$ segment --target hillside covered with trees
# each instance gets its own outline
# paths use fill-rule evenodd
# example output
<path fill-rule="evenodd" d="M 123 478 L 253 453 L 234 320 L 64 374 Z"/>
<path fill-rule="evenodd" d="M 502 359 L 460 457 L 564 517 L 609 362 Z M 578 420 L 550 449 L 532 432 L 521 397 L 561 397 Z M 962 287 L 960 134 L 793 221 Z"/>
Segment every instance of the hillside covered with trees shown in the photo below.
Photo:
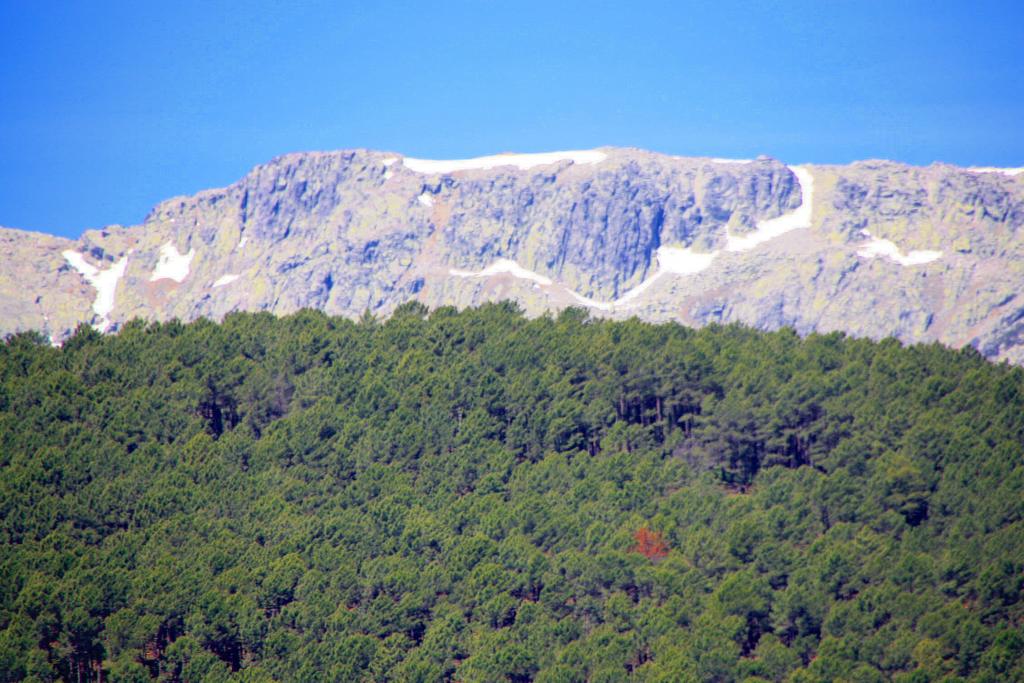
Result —
<path fill-rule="evenodd" d="M 13 336 L 0 347 L 0 681 L 509 681 L 513 682 L 712 681 L 1024 681 L 1024 370 L 989 363 L 974 351 L 795 333 L 593 320 L 577 309 L 530 321 L 509 303 L 459 311 L 405 304 L 388 321 L 335 319 L 309 310 L 281 319 L 268 314 L 231 314 L 221 323 L 132 323 L 108 337 L 83 327 L 59 350 L 34 333 Z"/>

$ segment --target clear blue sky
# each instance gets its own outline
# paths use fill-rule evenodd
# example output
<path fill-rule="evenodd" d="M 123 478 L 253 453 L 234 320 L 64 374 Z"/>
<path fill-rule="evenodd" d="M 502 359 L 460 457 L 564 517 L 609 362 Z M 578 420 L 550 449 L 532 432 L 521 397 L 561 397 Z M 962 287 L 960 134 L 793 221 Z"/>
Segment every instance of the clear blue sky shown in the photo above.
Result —
<path fill-rule="evenodd" d="M 1024 165 L 1024 13 L 1019 2 L 703 2 L 411 2 L 65 2 L 0 0 L 0 225 L 78 236 L 84 228 L 139 222 L 160 199 L 232 183 L 254 165 L 290 151 L 366 147 L 434 158 L 621 145 L 685 155 L 746 156 L 768 154 L 790 162 L 838 162 L 883 157 L 924 165 L 936 160 L 968 165 Z"/>

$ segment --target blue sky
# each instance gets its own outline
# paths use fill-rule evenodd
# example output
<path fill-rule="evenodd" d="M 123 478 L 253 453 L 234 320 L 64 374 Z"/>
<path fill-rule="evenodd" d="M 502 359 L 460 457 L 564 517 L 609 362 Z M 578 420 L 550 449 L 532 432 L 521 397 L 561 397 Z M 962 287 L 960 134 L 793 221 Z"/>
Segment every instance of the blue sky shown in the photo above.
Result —
<path fill-rule="evenodd" d="M 367 147 L 438 159 L 510 151 L 540 151 L 613 145 L 636 146 L 674 154 L 748 157 L 765 153 L 789 162 L 838 162 L 881 157 L 921 164 L 939 160 L 966 165 L 1024 166 L 1024 10 L 1019 2 L 616 2 L 253 2 L 0 2 L 0 224 L 76 237 L 84 228 L 137 223 L 160 199 L 233 183 L 254 165 L 290 151 Z"/>

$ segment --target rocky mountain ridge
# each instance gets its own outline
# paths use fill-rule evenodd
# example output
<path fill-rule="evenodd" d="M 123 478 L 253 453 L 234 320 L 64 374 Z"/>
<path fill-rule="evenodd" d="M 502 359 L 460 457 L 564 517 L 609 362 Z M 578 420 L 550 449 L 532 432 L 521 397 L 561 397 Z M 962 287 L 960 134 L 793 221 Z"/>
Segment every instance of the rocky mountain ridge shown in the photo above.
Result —
<path fill-rule="evenodd" d="M 59 344 L 82 322 L 110 332 L 128 319 L 219 318 L 233 310 L 265 310 L 284 314 L 306 306 L 356 318 L 367 310 L 383 316 L 405 301 L 418 300 L 431 307 L 514 298 L 532 315 L 573 305 L 607 316 L 679 321 L 691 325 L 737 321 L 768 329 L 790 325 L 800 332 L 841 330 L 856 335 L 974 346 L 989 358 L 1024 361 L 1024 301 L 1017 298 L 1024 280 L 1024 176 L 1019 169 L 967 169 L 941 164 L 921 168 L 885 161 L 789 167 L 773 159 L 737 160 L 674 157 L 635 149 L 603 148 L 577 152 L 497 156 L 449 162 L 424 160 L 368 150 L 289 154 L 259 166 L 233 185 L 159 203 L 141 225 L 88 231 L 78 241 L 0 228 L 4 259 L 0 271 L 0 331 L 41 330 Z"/>

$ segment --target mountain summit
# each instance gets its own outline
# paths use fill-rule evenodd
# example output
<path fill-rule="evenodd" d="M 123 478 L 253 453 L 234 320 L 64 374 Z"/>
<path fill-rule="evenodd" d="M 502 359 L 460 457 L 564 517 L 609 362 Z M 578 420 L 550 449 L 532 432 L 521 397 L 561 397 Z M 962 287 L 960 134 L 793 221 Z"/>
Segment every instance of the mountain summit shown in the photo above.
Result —
<path fill-rule="evenodd" d="M 5 257 L 0 268 L 0 333 L 36 329 L 60 343 L 82 322 L 110 332 L 128 319 L 219 318 L 236 309 L 287 313 L 307 306 L 355 318 L 367 310 L 384 316 L 409 299 L 434 307 L 512 298 L 531 314 L 578 305 L 597 315 L 699 325 L 737 321 L 768 330 L 789 325 L 801 333 L 837 331 L 876 338 L 894 336 L 905 342 L 936 341 L 955 347 L 971 345 L 990 358 L 1024 362 L 1024 301 L 1017 298 L 1024 275 L 1024 169 L 960 168 L 944 164 L 917 167 L 886 161 L 789 166 L 767 157 L 750 160 L 676 157 L 634 149 L 602 148 L 597 150 L 499 155 L 452 161 L 426 160 L 367 150 L 288 154 L 260 166 L 229 187 L 164 201 L 138 226 L 87 231 L 78 241 L 0 228 Z"/>

